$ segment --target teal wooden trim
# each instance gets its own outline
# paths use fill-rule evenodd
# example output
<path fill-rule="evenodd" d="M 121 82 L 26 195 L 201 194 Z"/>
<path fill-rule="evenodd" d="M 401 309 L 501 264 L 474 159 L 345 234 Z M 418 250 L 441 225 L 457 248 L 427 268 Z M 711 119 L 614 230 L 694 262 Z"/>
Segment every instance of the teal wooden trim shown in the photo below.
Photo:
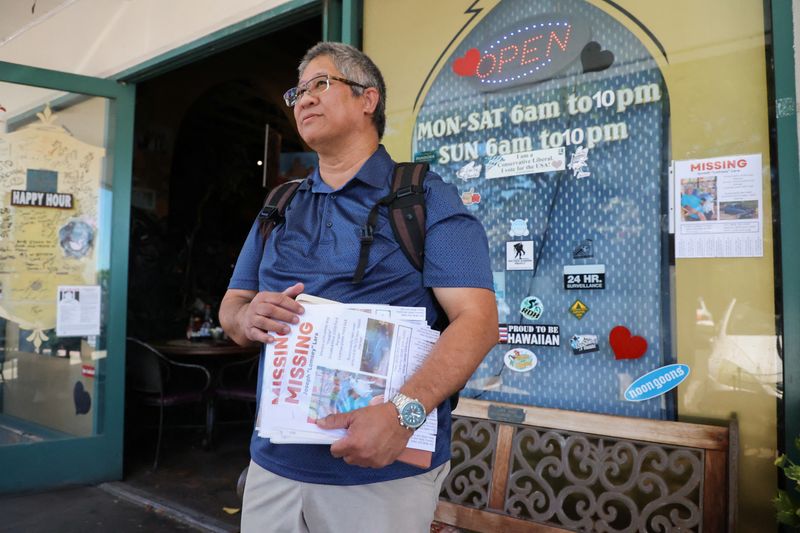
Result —
<path fill-rule="evenodd" d="M 13 429 L 43 440 L 56 440 L 60 439 L 71 438 L 72 436 L 64 432 L 43 426 L 34 422 L 3 413 L 0 413 L 0 425 L 13 428 Z"/>
<path fill-rule="evenodd" d="M 0 466 L 4 474 L 0 477 L 0 493 L 14 493 L 58 486 L 94 484 L 113 479 L 108 475 L 112 470 L 120 473 L 113 478 L 121 480 L 122 446 L 108 436 L 104 435 L 91 438 L 74 438 L 41 442 L 35 444 L 2 446 L 0 456 Z M 112 453 L 108 450 L 111 445 L 117 446 Z"/>
<path fill-rule="evenodd" d="M 297 22 L 322 14 L 323 10 L 322 0 L 291 0 L 281 5 L 197 39 L 180 47 L 175 48 L 126 70 L 113 75 L 111 79 L 131 82 L 139 82 L 156 76 L 209 56 Z"/>
<path fill-rule="evenodd" d="M 94 417 L 104 422 L 96 427 L 96 436 L 57 439 L 34 443 L 3 446 L 0 452 L 0 492 L 15 492 L 61 485 L 94 483 L 112 479 L 122 479 L 122 465 L 124 406 L 125 337 L 127 304 L 128 249 L 135 94 L 135 86 L 113 81 L 0 62 L 0 81 L 109 98 L 108 147 L 107 156 L 112 162 L 112 220 L 107 231 L 111 232 L 111 254 L 106 325 L 106 358 L 97 361 L 97 380 L 104 380 L 98 388 L 104 392 L 95 396 Z"/>
<path fill-rule="evenodd" d="M 342 0 L 324 0 L 323 19 L 323 41 L 329 41 L 340 42 L 342 38 Z"/>
<path fill-rule="evenodd" d="M 112 80 L 103 79 L 45 69 L 41 69 L 17 64 L 0 61 L 0 82 L 6 82 L 44 88 L 111 98 L 118 98 L 125 94 L 125 90 L 123 86 Z"/>
<path fill-rule="evenodd" d="M 124 96 L 115 100 L 112 110 L 114 136 L 108 143 L 114 149 L 113 158 L 111 250 L 109 289 L 109 303 L 107 321 L 107 356 L 104 361 L 106 381 L 104 385 L 105 404 L 104 433 L 109 440 L 109 449 L 118 451 L 113 460 L 109 459 L 109 474 L 115 479 L 122 479 L 122 458 L 124 421 L 125 377 L 125 346 L 127 315 L 129 238 L 132 182 L 132 161 L 134 141 L 135 85 L 127 85 Z"/>
<path fill-rule="evenodd" d="M 79 104 L 94 97 L 84 94 L 68 93 L 49 101 L 50 107 L 53 113 L 57 114 L 60 109 L 68 108 Z M 37 119 L 36 114 L 42 111 L 42 106 L 38 105 L 24 111 L 20 111 L 7 119 L 8 131 L 13 131 L 25 124 Z"/>
<path fill-rule="evenodd" d="M 784 399 L 784 431 L 782 448 L 798 461 L 800 457 L 793 444 L 794 438 L 800 436 L 800 230 L 800 212 L 797 208 L 800 203 L 800 169 L 798 165 L 797 111 L 795 77 L 794 41 L 792 17 L 792 2 L 788 0 L 773 0 L 772 5 L 772 49 L 774 56 L 774 73 L 777 140 L 777 168 L 780 202 L 781 254 L 783 315 Z"/>
<path fill-rule="evenodd" d="M 343 0 L 342 19 L 342 37 L 341 41 L 361 49 L 362 40 L 361 37 L 362 17 L 363 9 L 362 0 Z"/>

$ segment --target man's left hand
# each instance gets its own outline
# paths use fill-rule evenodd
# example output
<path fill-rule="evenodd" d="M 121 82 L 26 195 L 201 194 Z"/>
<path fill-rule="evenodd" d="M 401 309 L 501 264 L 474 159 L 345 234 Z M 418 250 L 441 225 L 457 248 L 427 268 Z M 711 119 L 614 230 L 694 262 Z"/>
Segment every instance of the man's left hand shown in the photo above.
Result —
<path fill-rule="evenodd" d="M 323 429 L 347 428 L 347 436 L 331 444 L 331 453 L 334 457 L 341 458 L 347 463 L 364 467 L 381 468 L 394 462 L 406 446 L 412 432 L 399 424 L 396 407 L 391 403 L 384 403 L 377 405 L 372 405 L 345 413 L 334 414 L 318 421 L 317 425 Z"/>

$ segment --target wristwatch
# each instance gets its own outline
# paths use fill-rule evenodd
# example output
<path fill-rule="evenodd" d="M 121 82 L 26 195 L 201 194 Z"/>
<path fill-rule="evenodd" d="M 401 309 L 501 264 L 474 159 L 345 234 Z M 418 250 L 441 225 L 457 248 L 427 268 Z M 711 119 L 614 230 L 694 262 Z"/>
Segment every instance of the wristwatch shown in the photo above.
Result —
<path fill-rule="evenodd" d="M 426 414 L 424 406 L 416 399 L 411 398 L 401 393 L 397 393 L 391 401 L 396 407 L 398 411 L 398 418 L 401 426 L 413 431 L 422 426 L 426 419 Z"/>

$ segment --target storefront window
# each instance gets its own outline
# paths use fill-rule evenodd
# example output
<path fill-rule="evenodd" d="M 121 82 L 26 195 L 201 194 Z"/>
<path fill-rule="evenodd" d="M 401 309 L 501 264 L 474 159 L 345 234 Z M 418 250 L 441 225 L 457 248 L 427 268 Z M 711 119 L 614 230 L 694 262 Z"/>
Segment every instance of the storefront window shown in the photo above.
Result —
<path fill-rule="evenodd" d="M 414 129 L 413 148 L 415 159 L 430 159 L 433 170 L 457 185 L 467 208 L 482 220 L 490 239 L 502 339 L 471 381 L 465 394 L 489 400 L 654 418 L 668 418 L 670 410 L 665 402 L 629 402 L 621 394 L 639 375 L 673 360 L 669 334 L 669 273 L 666 252 L 668 160 L 667 156 L 668 98 L 656 61 L 632 33 L 613 18 L 587 3 L 578 3 L 568 12 L 544 12 L 536 3 L 498 5 L 455 49 L 451 68 L 442 68 L 422 101 Z M 613 345 L 607 335 L 616 328 L 622 333 Z M 602 45 L 591 38 L 602 34 Z"/>
<path fill-rule="evenodd" d="M 765 11 L 763 2 L 680 2 L 668 8 L 646 2 L 507 0 L 443 5 L 413 2 L 396 7 L 375 1 L 365 1 L 365 49 L 383 69 L 388 85 L 386 146 L 396 160 L 429 161 L 432 169 L 457 187 L 465 207 L 482 221 L 488 233 L 501 326 L 499 342 L 467 385 L 463 394 L 483 400 L 656 419 L 725 423 L 733 414 L 738 418 L 743 452 L 738 463 L 744 483 L 739 503 L 742 530 L 760 530 L 774 519 L 770 500 L 775 491 L 777 415 L 783 385 L 776 327 L 768 82 Z"/>
<path fill-rule="evenodd" d="M 110 255 L 111 174 L 107 155 L 109 100 L 6 83 L 0 83 L 0 268 L 0 446 L 103 433 L 104 370 L 107 297 Z"/>

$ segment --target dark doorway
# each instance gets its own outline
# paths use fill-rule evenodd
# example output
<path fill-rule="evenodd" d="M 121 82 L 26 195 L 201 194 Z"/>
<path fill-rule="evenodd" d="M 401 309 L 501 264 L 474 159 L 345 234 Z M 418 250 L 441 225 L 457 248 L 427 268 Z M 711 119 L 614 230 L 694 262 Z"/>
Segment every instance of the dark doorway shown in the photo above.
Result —
<path fill-rule="evenodd" d="M 318 16 L 137 84 L 127 328 L 129 336 L 150 342 L 184 338 L 193 313 L 209 308 L 214 321 L 239 251 L 268 190 L 264 185 L 265 131 L 268 125 L 272 136 L 281 138 L 280 152 L 291 153 L 308 151 L 295 131 L 292 110 L 283 103 L 282 94 L 297 81 L 297 64 L 306 50 L 321 39 L 322 19 Z M 153 470 L 159 412 L 126 399 L 125 482 L 136 490 L 147 492 L 153 498 L 189 508 L 230 525 L 238 525 L 238 515 L 224 512 L 241 506 L 236 493 L 237 479 L 249 460 L 248 444 L 254 421 L 255 403 L 227 401 L 213 393 L 223 376 L 238 375 L 254 382 L 258 368 L 246 363 L 227 375 L 221 368 L 230 361 L 207 362 L 214 379 L 204 398 L 214 399 L 216 418 L 213 446 L 206 437 L 206 406 L 202 402 L 164 409 L 164 430 L 157 470 Z M 284 177 L 272 175 L 273 186 Z"/>
<path fill-rule="evenodd" d="M 186 328 L 190 313 L 207 303 L 215 312 L 227 285 L 237 253 L 268 191 L 262 185 L 266 125 L 281 137 L 281 152 L 305 152 L 305 147 L 296 132 L 292 112 L 283 102 L 282 93 L 297 82 L 296 66 L 305 51 L 321 39 L 321 18 L 313 18 L 138 84 L 137 92 L 133 178 L 133 203 L 128 318 L 128 334 L 145 339 L 162 339 L 177 336 Z"/>

